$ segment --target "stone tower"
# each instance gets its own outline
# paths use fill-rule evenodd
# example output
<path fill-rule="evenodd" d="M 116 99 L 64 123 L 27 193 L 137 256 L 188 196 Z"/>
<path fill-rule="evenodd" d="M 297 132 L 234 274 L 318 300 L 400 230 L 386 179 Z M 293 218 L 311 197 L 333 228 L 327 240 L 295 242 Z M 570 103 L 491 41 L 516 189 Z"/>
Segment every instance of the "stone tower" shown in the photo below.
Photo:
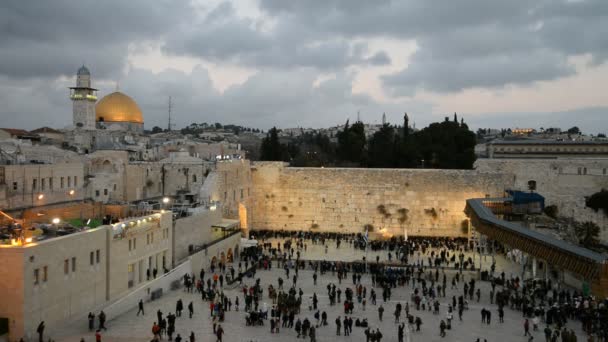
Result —
<path fill-rule="evenodd" d="M 78 69 L 76 80 L 76 87 L 70 87 L 70 98 L 73 103 L 73 124 L 76 129 L 93 130 L 95 129 L 95 104 L 97 100 L 97 89 L 91 88 L 91 76 L 89 70 L 84 65 Z"/>

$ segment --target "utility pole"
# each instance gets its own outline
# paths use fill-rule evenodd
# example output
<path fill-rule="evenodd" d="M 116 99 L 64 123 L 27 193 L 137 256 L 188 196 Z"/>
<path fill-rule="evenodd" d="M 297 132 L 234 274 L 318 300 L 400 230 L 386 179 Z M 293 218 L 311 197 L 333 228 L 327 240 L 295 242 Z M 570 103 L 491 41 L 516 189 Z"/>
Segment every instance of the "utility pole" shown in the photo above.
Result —
<path fill-rule="evenodd" d="M 168 107 L 168 131 L 171 131 L 172 124 L 171 123 L 171 116 L 172 104 L 172 100 L 171 96 L 169 96 Z"/>

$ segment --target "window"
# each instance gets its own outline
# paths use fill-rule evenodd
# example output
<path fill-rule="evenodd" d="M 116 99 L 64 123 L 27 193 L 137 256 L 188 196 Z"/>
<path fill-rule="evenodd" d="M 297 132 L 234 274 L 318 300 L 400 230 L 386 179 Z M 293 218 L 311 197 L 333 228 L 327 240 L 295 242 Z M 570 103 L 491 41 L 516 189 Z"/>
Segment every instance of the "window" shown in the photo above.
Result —
<path fill-rule="evenodd" d="M 52 190 L 53 190 L 53 178 L 51 178 L 53 177 L 49 178 L 49 189 Z"/>
<path fill-rule="evenodd" d="M 77 176 L 74 176 L 74 187 L 77 187 Z"/>
<path fill-rule="evenodd" d="M 106 189 L 104 189 L 104 195 L 108 195 L 108 190 Z"/>
<path fill-rule="evenodd" d="M 606 175 L 607 173 L 607 169 L 605 168 L 603 168 L 603 175 Z"/>
<path fill-rule="evenodd" d="M 90 253 L 90 265 L 94 265 L 94 253 L 92 250 Z"/>
<path fill-rule="evenodd" d="M 128 250 L 131 251 L 132 249 L 132 241 L 133 240 L 129 239 L 128 244 Z"/>
<path fill-rule="evenodd" d="M 583 169 L 583 175 L 586 175 L 587 173 L 587 169 L 585 166 Z"/>
<path fill-rule="evenodd" d="M 48 278 L 48 266 L 44 266 L 43 269 L 42 281 L 45 282 L 47 282 Z"/>
<path fill-rule="evenodd" d="M 60 180 L 60 188 L 63 189 L 64 187 L 64 177 L 61 177 Z"/>
<path fill-rule="evenodd" d="M 100 196 L 100 191 L 99 190 L 95 190 L 95 196 L 98 197 Z"/>
<path fill-rule="evenodd" d="M 76 270 L 76 258 L 74 257 L 72 257 L 72 272 L 75 272 Z"/>
<path fill-rule="evenodd" d="M 154 232 L 152 232 L 151 235 L 151 243 L 154 243 Z"/>
<path fill-rule="evenodd" d="M 96 263 L 100 263 L 100 251 L 98 248 L 96 251 Z"/>
<path fill-rule="evenodd" d="M 136 247 L 136 238 L 134 238 L 133 241 L 133 248 L 135 251 Z"/>
<path fill-rule="evenodd" d="M 582 173 L 582 169 L 580 166 L 577 170 L 578 175 L 581 175 Z"/>
<path fill-rule="evenodd" d="M 71 179 L 72 181 L 71 176 L 68 176 L 67 179 L 67 186 L 69 187 L 73 186 L 70 184 L 72 184 Z"/>
<path fill-rule="evenodd" d="M 147 245 L 151 244 L 150 243 L 150 234 L 148 234 L 146 235 L 147 239 Z"/>
<path fill-rule="evenodd" d="M 244 190 L 242 189 L 240 189 L 240 198 L 243 199 L 244 197 Z"/>
<path fill-rule="evenodd" d="M 32 182 L 32 189 L 34 192 L 37 188 L 37 179 L 33 179 Z"/>
<path fill-rule="evenodd" d="M 115 184 L 113 184 L 113 190 L 116 191 L 117 189 L 117 185 Z"/>
<path fill-rule="evenodd" d="M 69 272 L 69 259 L 65 259 L 64 262 L 64 274 L 68 274 Z"/>
<path fill-rule="evenodd" d="M 18 183 L 17 182 L 13 182 L 13 190 L 18 190 Z"/>
<path fill-rule="evenodd" d="M 43 191 L 45 190 L 46 180 L 47 179 L 43 178 L 41 180 L 41 190 Z"/>
<path fill-rule="evenodd" d="M 236 199 L 236 190 L 233 190 L 233 201 L 237 200 Z"/>
<path fill-rule="evenodd" d="M 38 285 L 39 283 L 39 269 L 37 268 L 35 269 L 34 270 L 34 285 Z"/>
<path fill-rule="evenodd" d="M 196 182 L 197 180 L 197 179 L 196 175 L 192 175 L 192 182 Z"/>
<path fill-rule="evenodd" d="M 227 201 L 227 192 L 224 192 L 224 201 Z"/>

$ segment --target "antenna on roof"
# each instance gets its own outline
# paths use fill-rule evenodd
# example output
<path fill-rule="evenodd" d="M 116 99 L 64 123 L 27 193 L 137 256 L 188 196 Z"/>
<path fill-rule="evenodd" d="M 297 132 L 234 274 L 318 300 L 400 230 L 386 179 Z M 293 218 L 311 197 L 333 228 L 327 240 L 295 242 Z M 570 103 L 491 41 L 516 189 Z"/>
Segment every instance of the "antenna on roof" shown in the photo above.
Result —
<path fill-rule="evenodd" d="M 357 122 L 360 122 L 360 111 L 358 111 L 357 114 Z"/>
<path fill-rule="evenodd" d="M 118 92 L 119 90 L 119 81 L 117 80 L 116 82 L 115 91 Z"/>

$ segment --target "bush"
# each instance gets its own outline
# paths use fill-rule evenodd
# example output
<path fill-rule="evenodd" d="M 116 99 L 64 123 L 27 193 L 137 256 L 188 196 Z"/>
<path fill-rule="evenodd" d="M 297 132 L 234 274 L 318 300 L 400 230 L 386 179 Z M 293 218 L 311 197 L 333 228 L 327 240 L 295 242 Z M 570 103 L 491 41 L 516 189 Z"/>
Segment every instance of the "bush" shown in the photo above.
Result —
<path fill-rule="evenodd" d="M 469 231 L 469 221 L 470 220 L 466 219 L 461 222 L 461 232 L 464 234 L 468 235 Z"/>
<path fill-rule="evenodd" d="M 599 192 L 595 193 L 586 199 L 586 206 L 592 208 L 597 212 L 601 209 L 608 216 L 608 190 L 603 189 Z"/>
<path fill-rule="evenodd" d="M 401 224 L 405 223 L 408 219 L 408 216 L 409 210 L 405 208 L 401 208 L 397 211 L 399 215 L 398 222 Z"/>
<path fill-rule="evenodd" d="M 425 209 L 425 213 L 430 216 L 434 219 L 436 219 L 438 218 L 438 214 L 435 208 L 431 208 L 429 209 Z"/>
<path fill-rule="evenodd" d="M 558 213 L 558 209 L 556 205 L 549 205 L 544 208 L 544 213 L 548 216 L 554 219 L 557 219 Z"/>
<path fill-rule="evenodd" d="M 374 230 L 374 226 L 371 224 L 365 224 L 364 227 L 364 231 L 373 232 Z"/>

